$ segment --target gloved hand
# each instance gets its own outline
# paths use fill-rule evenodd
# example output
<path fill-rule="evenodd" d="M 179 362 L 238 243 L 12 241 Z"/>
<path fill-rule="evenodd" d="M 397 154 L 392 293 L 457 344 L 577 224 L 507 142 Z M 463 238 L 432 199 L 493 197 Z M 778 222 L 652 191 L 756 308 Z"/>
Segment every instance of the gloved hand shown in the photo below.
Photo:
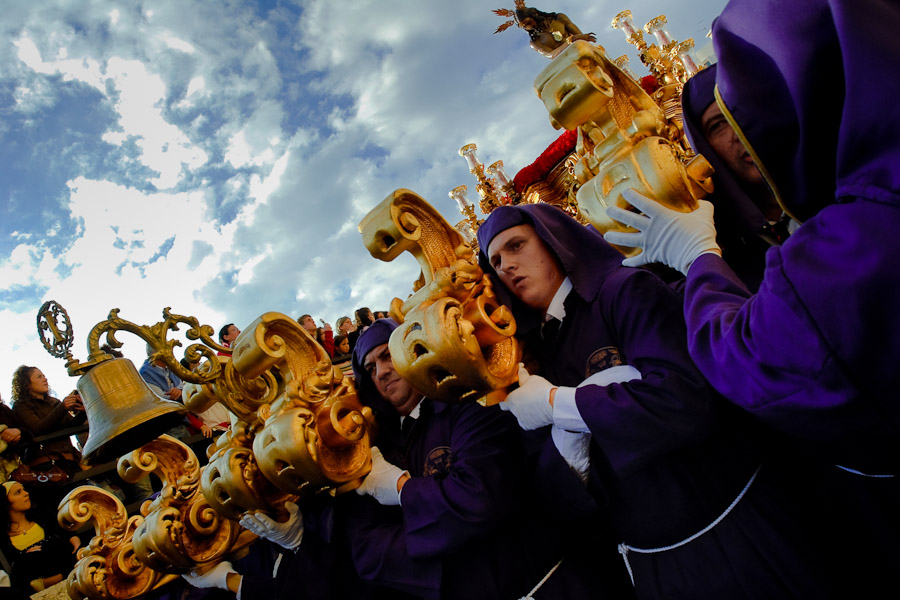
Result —
<path fill-rule="evenodd" d="M 267 515 L 259 512 L 244 514 L 240 520 L 240 524 L 251 532 L 276 544 L 288 550 L 295 550 L 301 543 L 304 531 L 303 518 L 296 503 L 288 501 L 284 505 L 290 515 L 286 522 L 277 522 Z"/>
<path fill-rule="evenodd" d="M 664 263 L 686 274 L 694 260 L 707 251 L 720 250 L 716 240 L 716 232 L 713 220 L 713 204 L 702 199 L 697 210 L 687 213 L 671 210 L 633 190 L 623 191 L 623 198 L 645 214 L 641 215 L 613 206 L 606 208 L 607 216 L 624 224 L 639 229 L 639 233 L 628 233 L 612 231 L 606 233 L 603 238 L 611 244 L 641 248 L 641 254 L 623 260 L 623 265 L 634 267 L 656 262 Z"/>
<path fill-rule="evenodd" d="M 397 488 L 398 481 L 407 471 L 401 469 L 385 460 L 378 447 L 374 445 L 371 449 L 372 463 L 372 469 L 363 481 L 360 487 L 356 489 L 356 493 L 362 495 L 369 494 L 382 505 L 400 505 L 400 494 Z"/>
<path fill-rule="evenodd" d="M 501 409 L 512 413 L 518 421 L 521 428 L 525 430 L 533 430 L 553 423 L 553 408 L 549 402 L 550 393 L 555 386 L 543 377 L 529 374 L 521 362 L 518 371 L 519 387 L 508 395 L 505 401 L 499 404 Z"/>
<path fill-rule="evenodd" d="M 182 575 L 183 579 L 191 585 L 197 588 L 217 588 L 227 590 L 227 574 L 236 572 L 229 561 L 222 561 L 209 570 L 201 574 L 194 572 Z"/>
<path fill-rule="evenodd" d="M 560 454 L 572 470 L 585 485 L 589 479 L 591 434 L 567 431 L 554 426 L 551 430 L 551 438 Z"/>

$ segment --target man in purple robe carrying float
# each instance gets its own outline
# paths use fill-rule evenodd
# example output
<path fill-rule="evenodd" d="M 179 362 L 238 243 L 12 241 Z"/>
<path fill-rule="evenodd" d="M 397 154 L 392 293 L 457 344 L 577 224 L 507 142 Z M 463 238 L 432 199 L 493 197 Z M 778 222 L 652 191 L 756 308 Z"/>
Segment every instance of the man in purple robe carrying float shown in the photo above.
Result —
<path fill-rule="evenodd" d="M 680 297 L 651 272 L 621 266 L 621 255 L 591 229 L 585 227 L 555 207 L 542 204 L 496 208 L 478 231 L 481 267 L 498 278 L 498 294 L 508 293 L 530 369 L 520 368 L 519 385 L 500 406 L 514 414 L 523 430 L 549 428 L 547 445 L 565 459 L 569 466 L 544 473 L 545 486 L 555 490 L 572 489 L 571 480 L 585 484 L 598 512 L 606 514 L 618 536 L 619 548 L 639 598 L 827 598 L 830 586 L 821 558 L 805 526 L 804 507 L 784 481 L 782 467 L 768 462 L 758 443 L 769 434 L 757 427 L 748 416 L 722 400 L 700 375 L 687 353 Z M 563 493 L 556 500 L 557 511 L 569 511 L 570 495 Z"/>
<path fill-rule="evenodd" d="M 639 229 L 639 234 L 607 233 L 610 243 L 642 248 L 642 253 L 624 262 L 632 266 L 661 261 L 687 274 L 684 309 L 690 354 L 705 376 L 729 401 L 805 443 L 813 452 L 834 463 L 845 489 L 859 492 L 856 503 L 846 493 L 847 510 L 842 518 L 848 545 L 860 548 L 856 568 L 861 585 L 878 579 L 900 567 L 897 475 L 900 470 L 900 405 L 898 401 L 900 342 L 900 96 L 900 3 L 871 0 L 806 0 L 787 3 L 773 0 L 732 1 L 712 27 L 718 62 L 716 99 L 784 211 L 804 224 L 781 246 L 768 251 L 763 282 L 756 293 L 749 292 L 719 255 L 711 205 L 704 203 L 693 213 L 674 213 L 635 194 L 625 196 L 643 215 L 610 208 L 608 216 Z M 854 542 L 853 529 L 863 538 Z"/>
<path fill-rule="evenodd" d="M 574 561 L 556 569 L 562 550 L 562 537 L 556 525 L 535 515 L 534 496 L 528 491 L 529 475 L 522 439 L 513 419 L 495 407 L 483 407 L 476 404 L 447 404 L 427 399 L 396 372 L 387 342 L 397 325 L 392 319 L 376 320 L 357 340 L 352 362 L 361 401 L 372 408 L 378 424 L 377 446 L 372 448 L 373 467 L 356 494 L 348 494 L 344 512 L 346 533 L 357 571 L 366 582 L 422 598 L 460 599 L 517 598 L 623 598 L 614 585 L 600 577 L 606 571 L 601 564 L 575 569 L 587 563 Z"/>

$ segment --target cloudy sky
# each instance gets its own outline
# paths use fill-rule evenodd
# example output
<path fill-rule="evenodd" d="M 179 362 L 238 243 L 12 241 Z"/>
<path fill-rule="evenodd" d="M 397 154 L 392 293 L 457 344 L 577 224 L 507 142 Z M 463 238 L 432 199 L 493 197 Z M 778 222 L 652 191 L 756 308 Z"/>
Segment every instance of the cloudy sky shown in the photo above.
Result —
<path fill-rule="evenodd" d="M 400 186 L 424 195 L 453 224 L 461 218 L 447 191 L 460 184 L 476 184 L 457 150 L 474 141 L 485 165 L 502 158 L 511 176 L 532 162 L 557 135 L 531 85 L 548 60 L 529 49 L 526 33 L 514 28 L 493 36 L 502 19 L 489 11 L 505 4 L 491 0 L 385 0 L 135 1 L 0 0 L 0 331 L 0 393 L 8 401 L 12 371 L 20 364 L 39 365 L 60 397 L 75 385 L 59 361 L 43 351 L 36 334 L 36 311 L 45 300 L 56 299 L 70 312 L 76 338 L 72 354 L 84 361 L 87 332 L 116 306 L 124 318 L 143 325 L 158 322 L 165 306 L 215 327 L 232 321 L 242 328 L 264 312 L 310 313 L 331 323 L 358 307 L 387 308 L 392 296 L 406 297 L 419 271 L 409 254 L 389 263 L 376 262 L 365 250 L 356 226 L 367 211 Z M 631 8 L 638 26 L 661 13 L 669 15 L 669 31 L 677 40 L 693 36 L 699 45 L 726 0 L 634 0 L 629 3 L 560 1 L 537 7 L 567 13 L 584 31 L 594 31 L 610 56 L 633 55 L 632 68 L 645 75 L 624 36 L 608 24 L 621 9 Z M 143 341 L 123 332 L 125 354 L 139 364 L 143 357 Z"/>

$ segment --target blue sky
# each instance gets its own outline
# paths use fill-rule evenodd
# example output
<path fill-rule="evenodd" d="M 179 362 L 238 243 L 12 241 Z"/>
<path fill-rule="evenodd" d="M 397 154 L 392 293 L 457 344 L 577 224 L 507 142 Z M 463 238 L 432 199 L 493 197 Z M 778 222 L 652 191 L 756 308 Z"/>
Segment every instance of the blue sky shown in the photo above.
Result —
<path fill-rule="evenodd" d="M 502 158 L 510 175 L 531 163 L 557 135 L 531 85 L 548 60 L 529 49 L 526 33 L 515 28 L 493 36 L 502 19 L 489 12 L 503 4 L 470 0 L 436 3 L 407 0 L 220 2 L 85 2 L 0 0 L 0 199 L 0 325 L 5 334 L 0 351 L 0 393 L 8 401 L 12 371 L 21 363 L 40 366 L 60 396 L 73 387 L 60 361 L 45 353 L 36 336 L 35 315 L 44 300 L 55 299 L 68 309 L 76 337 L 73 355 L 84 360 L 87 331 L 116 307 L 122 317 L 142 325 L 158 322 L 165 306 L 215 327 L 232 321 L 242 328 L 265 311 L 313 315 L 331 322 L 360 306 L 386 309 L 392 297 L 407 297 L 418 269 L 411 255 L 383 264 L 369 256 L 355 227 L 367 211 L 398 187 L 413 188 L 454 223 L 461 218 L 447 191 L 460 184 L 476 184 L 456 150 L 474 141 L 485 165 Z M 674 38 L 695 37 L 698 47 L 725 0 L 641 0 L 625 4 L 563 1 L 537 8 L 565 12 L 585 31 L 594 31 L 610 56 L 632 55 L 632 68 L 644 75 L 635 54 L 609 22 L 623 8 L 632 9 L 637 25 L 665 12 Z M 138 364 L 143 358 L 143 341 L 122 333 L 125 354 Z"/>

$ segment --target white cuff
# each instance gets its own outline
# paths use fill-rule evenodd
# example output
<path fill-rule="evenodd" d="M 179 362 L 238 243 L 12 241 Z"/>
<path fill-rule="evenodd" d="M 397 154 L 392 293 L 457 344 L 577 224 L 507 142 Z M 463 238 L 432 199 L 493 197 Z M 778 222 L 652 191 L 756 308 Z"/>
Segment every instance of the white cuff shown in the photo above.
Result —
<path fill-rule="evenodd" d="M 641 379 L 642 375 L 635 367 L 626 364 L 610 367 L 593 374 L 578 385 L 579 388 L 588 385 L 593 385 L 606 386 L 615 383 L 622 383 L 637 379 Z"/>
<path fill-rule="evenodd" d="M 589 429 L 583 420 L 577 408 L 575 401 L 576 388 L 570 387 L 558 387 L 554 396 L 553 411 L 553 423 L 554 427 L 573 432 L 584 433 L 590 433 Z"/>

